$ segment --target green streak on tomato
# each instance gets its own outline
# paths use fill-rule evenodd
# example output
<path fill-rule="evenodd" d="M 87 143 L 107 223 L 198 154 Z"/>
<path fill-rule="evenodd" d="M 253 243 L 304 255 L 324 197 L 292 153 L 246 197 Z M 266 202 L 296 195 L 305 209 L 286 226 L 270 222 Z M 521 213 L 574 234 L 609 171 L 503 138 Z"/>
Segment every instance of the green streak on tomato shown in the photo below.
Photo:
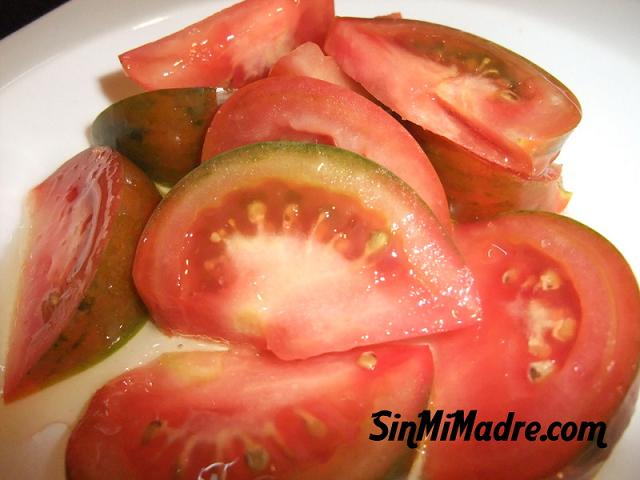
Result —
<path fill-rule="evenodd" d="M 154 181 L 167 186 L 172 186 L 199 163 L 205 133 L 218 107 L 218 97 L 214 88 L 183 88 L 152 91 L 127 98 L 110 106 L 97 117 L 92 126 L 92 139 L 94 144 L 110 146 L 120 152 L 139 166 Z"/>
<path fill-rule="evenodd" d="M 449 202 L 451 217 L 460 222 L 464 222 L 487 218 L 506 212 L 520 210 L 539 210 L 560 213 L 571 199 L 571 194 L 563 189 L 561 175 L 561 166 L 557 164 L 550 165 L 542 175 L 535 177 L 527 176 L 482 158 L 445 138 L 434 134 L 414 125 L 408 125 L 409 129 L 428 155 L 444 187 Z"/>

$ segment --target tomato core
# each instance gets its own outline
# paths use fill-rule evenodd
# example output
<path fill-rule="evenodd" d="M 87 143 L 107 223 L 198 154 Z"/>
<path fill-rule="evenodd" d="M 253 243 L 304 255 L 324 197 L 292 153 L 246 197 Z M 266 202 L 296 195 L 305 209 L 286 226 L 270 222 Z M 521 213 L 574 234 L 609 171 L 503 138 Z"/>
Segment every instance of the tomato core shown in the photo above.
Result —
<path fill-rule="evenodd" d="M 542 381 L 549 375 L 562 368 L 575 342 L 580 324 L 581 312 L 579 297 L 570 279 L 562 266 L 542 252 L 529 246 L 501 242 L 500 245 L 492 244 L 487 250 L 486 254 L 490 264 L 489 271 L 484 274 L 500 280 L 496 285 L 494 308 L 509 313 L 514 322 L 513 330 L 523 332 L 523 340 L 526 344 L 528 353 L 527 374 L 532 382 Z"/>
<path fill-rule="evenodd" d="M 406 281 L 398 251 L 402 251 L 401 239 L 392 234 L 392 229 L 381 215 L 366 208 L 357 200 L 347 195 L 329 191 L 320 187 L 290 183 L 275 179 L 268 179 L 254 187 L 237 190 L 225 195 L 217 206 L 202 211 L 188 232 L 184 258 L 185 271 L 182 281 L 192 292 L 209 293 L 217 292 L 229 286 L 235 280 L 234 263 L 244 263 L 243 257 L 251 257 L 256 264 L 262 263 L 259 256 L 276 236 L 294 257 L 287 262 L 299 267 L 307 261 L 302 257 L 310 255 L 317 261 L 316 255 L 335 261 L 342 259 L 352 262 L 355 268 L 374 264 L 380 267 L 373 272 L 372 283 Z M 386 275 L 379 274 L 378 270 L 386 272 Z"/>

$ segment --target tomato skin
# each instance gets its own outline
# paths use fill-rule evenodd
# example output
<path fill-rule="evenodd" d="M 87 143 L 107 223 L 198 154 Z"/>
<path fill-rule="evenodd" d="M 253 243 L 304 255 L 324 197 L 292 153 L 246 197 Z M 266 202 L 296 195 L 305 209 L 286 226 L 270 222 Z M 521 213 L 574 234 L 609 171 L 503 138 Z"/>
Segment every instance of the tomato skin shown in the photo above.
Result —
<path fill-rule="evenodd" d="M 581 119 L 581 107 L 574 95 L 554 77 L 520 56 L 482 38 L 444 26 L 411 20 L 378 18 L 374 19 L 336 18 L 329 32 L 323 49 L 333 57 L 344 71 L 377 98 L 404 118 L 435 134 L 445 137 L 486 160 L 505 166 L 528 176 L 539 175 L 556 157 L 565 139 Z M 387 72 L 398 72 L 391 77 Z"/>
<path fill-rule="evenodd" d="M 520 210 L 538 210 L 559 213 L 565 209 L 571 198 L 571 194 L 562 188 L 561 165 L 551 164 L 541 176 L 530 177 L 485 160 L 444 138 L 424 130 L 418 126 L 412 124 L 407 127 L 428 155 L 444 187 L 449 202 L 451 217 L 460 222 L 467 222 L 482 219 L 488 219 L 500 214 Z"/>
<path fill-rule="evenodd" d="M 371 413 L 381 409 L 391 409 L 413 419 L 426 403 L 432 374 L 430 351 L 424 346 L 386 345 L 366 351 L 360 350 L 323 356 L 300 362 L 282 362 L 270 355 L 237 349 L 226 352 L 176 352 L 164 355 L 155 361 L 112 380 L 94 395 L 85 414 L 71 435 L 66 452 L 67 475 L 70 480 L 117 479 L 153 479 L 197 478 L 204 468 L 217 464 L 210 472 L 221 474 L 223 464 L 229 465 L 226 480 L 254 479 L 264 476 L 286 480 L 340 478 L 361 479 L 380 478 L 399 459 L 411 451 L 401 442 L 372 442 L 368 438 L 371 427 Z M 370 369 L 362 361 L 362 354 L 374 359 L 375 365 Z"/>
<path fill-rule="evenodd" d="M 256 79 L 266 76 L 273 63 L 284 54 L 306 41 L 322 43 L 334 13 L 333 0 L 245 0 L 172 34 L 158 40 L 121 54 L 119 58 L 125 72 L 131 79 L 147 90 L 188 87 L 212 87 L 237 88 Z"/>
<path fill-rule="evenodd" d="M 587 227 L 565 217 L 546 213 L 521 212 L 498 217 L 490 221 L 457 226 L 456 239 L 477 278 L 483 302 L 484 317 L 481 325 L 474 329 L 445 334 L 433 340 L 435 375 L 431 408 L 456 409 L 476 409 L 483 419 L 504 420 L 508 411 L 514 411 L 518 420 L 539 421 L 545 428 L 553 421 L 603 421 L 607 423 L 607 449 L 602 450 L 586 442 L 527 442 L 522 439 L 517 442 L 430 442 L 425 474 L 432 479 L 511 479 L 515 470 L 521 479 L 556 478 L 590 478 L 600 462 L 604 461 L 627 424 L 637 397 L 637 375 L 640 352 L 640 293 L 632 271 L 620 253 L 605 239 Z M 565 357 L 547 377 L 537 382 L 527 378 L 527 359 L 531 353 L 525 330 L 530 321 L 524 314 L 527 297 L 523 292 L 525 278 L 505 281 L 505 268 L 513 268 L 512 272 L 521 271 L 528 261 L 540 269 L 550 267 L 575 290 L 579 301 L 574 307 L 579 310 L 578 326 Z M 547 258 L 547 264 L 517 256 L 518 249 L 530 249 Z M 521 290 L 514 303 L 509 288 Z M 457 360 L 453 365 L 449 360 L 454 354 Z"/>
<path fill-rule="evenodd" d="M 67 162 L 46 180 L 31 191 L 28 198 L 31 233 L 28 259 L 23 266 L 19 293 L 16 305 L 4 390 L 5 402 L 12 401 L 85 368 L 119 348 L 141 327 L 146 318 L 146 310 L 136 292 L 131 276 L 131 267 L 139 236 L 146 221 L 160 198 L 156 188 L 140 170 L 119 154 L 103 146 L 83 151 Z M 77 225 L 85 225 L 80 234 Z"/>
<path fill-rule="evenodd" d="M 225 151 L 255 142 L 280 140 L 303 141 L 333 145 L 358 153 L 376 162 L 397 175 L 418 193 L 429 206 L 442 224 L 449 229 L 451 224 L 448 205 L 441 183 L 429 160 L 420 147 L 397 121 L 381 108 L 359 95 L 349 90 L 314 78 L 298 77 L 278 77 L 264 79 L 247 86 L 235 93 L 217 113 L 206 135 L 202 153 L 203 161 Z"/>
<path fill-rule="evenodd" d="M 207 128 L 218 107 L 218 100 L 215 89 L 210 88 L 158 90 L 144 93 L 127 98 L 108 107 L 92 123 L 92 143 L 96 145 L 105 145 L 117 150 L 137 165 L 154 181 L 170 187 L 199 164 L 202 145 Z"/>
<path fill-rule="evenodd" d="M 133 272 L 135 283 L 155 322 L 164 332 L 251 343 L 284 359 L 295 359 L 459 328 L 478 321 L 479 307 L 473 280 L 448 235 L 415 193 L 387 171 L 354 153 L 322 145 L 278 142 L 254 144 L 223 153 L 192 171 L 165 198 L 148 223 L 136 255 Z M 260 217 L 252 221 L 254 206 L 260 206 Z"/>

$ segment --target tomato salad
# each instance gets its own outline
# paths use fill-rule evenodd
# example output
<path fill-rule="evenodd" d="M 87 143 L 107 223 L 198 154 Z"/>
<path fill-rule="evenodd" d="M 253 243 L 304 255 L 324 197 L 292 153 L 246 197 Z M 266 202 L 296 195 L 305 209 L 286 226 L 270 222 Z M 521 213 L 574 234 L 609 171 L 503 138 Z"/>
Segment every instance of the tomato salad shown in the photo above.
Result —
<path fill-rule="evenodd" d="M 640 347 L 640 291 L 630 267 L 611 243 L 584 225 L 559 214 L 569 201 L 555 157 L 583 114 L 577 98 L 561 81 L 512 51 L 463 31 L 394 14 L 370 19 L 335 17 L 332 0 L 245 0 L 170 35 L 119 55 L 125 74 L 147 91 L 109 106 L 91 125 L 93 146 L 70 159 L 29 194 L 27 255 L 22 267 L 3 394 L 5 403 L 15 402 L 94 365 L 124 345 L 149 318 L 159 335 L 198 340 L 201 351 L 169 352 L 111 379 L 92 396 L 71 434 L 64 454 L 68 479 L 505 479 L 590 478 L 609 454 L 586 442 L 423 441 L 417 450 L 397 441 L 372 442 L 372 415 L 379 410 L 397 411 L 396 418 L 414 418 L 424 410 L 477 410 L 483 418 L 501 420 L 511 411 L 526 421 L 608 423 L 606 442 L 612 447 L 628 423 L 636 396 Z"/>

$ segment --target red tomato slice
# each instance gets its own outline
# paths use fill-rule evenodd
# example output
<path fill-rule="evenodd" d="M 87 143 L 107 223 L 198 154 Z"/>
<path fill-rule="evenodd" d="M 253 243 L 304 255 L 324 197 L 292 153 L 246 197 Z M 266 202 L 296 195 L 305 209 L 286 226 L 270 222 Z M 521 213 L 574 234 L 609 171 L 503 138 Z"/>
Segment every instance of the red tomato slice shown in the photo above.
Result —
<path fill-rule="evenodd" d="M 562 166 L 557 164 L 550 165 L 541 175 L 533 177 L 521 174 L 472 154 L 450 140 L 431 133 L 415 125 L 407 125 L 407 127 L 427 153 L 445 189 L 449 203 L 452 218 L 460 222 L 466 222 L 484 218 L 492 218 L 501 213 L 523 210 L 539 210 L 559 213 L 564 210 L 571 198 L 571 194 L 563 189 L 561 176 Z"/>
<path fill-rule="evenodd" d="M 215 116 L 205 138 L 202 159 L 208 159 L 217 154 L 240 146 L 262 141 L 283 140 L 303 141 L 333 145 L 358 153 L 378 163 L 397 175 L 416 191 L 432 210 L 440 222 L 448 228 L 451 224 L 447 200 L 438 176 L 421 148 L 406 130 L 390 115 L 381 108 L 359 95 L 342 87 L 312 78 L 300 77 L 280 77 L 261 80 L 245 87 L 234 94 L 220 109 Z"/>
<path fill-rule="evenodd" d="M 447 235 L 425 204 L 406 185 L 380 167 L 351 152 L 321 145 L 290 143 L 253 144 L 220 155 L 201 165 L 170 191 L 147 225 L 134 264 L 134 280 L 156 323 L 168 333 L 223 338 L 233 341 L 248 341 L 285 359 L 299 358 L 458 328 L 476 322 L 479 313 L 473 280 Z"/>
<path fill-rule="evenodd" d="M 288 54 L 282 57 L 275 63 L 270 72 L 269 76 L 305 76 L 327 81 L 334 84 L 342 86 L 366 97 L 370 97 L 367 91 L 344 73 L 333 58 L 325 55 L 317 44 L 310 42 L 306 42 Z"/>
<path fill-rule="evenodd" d="M 426 403 L 432 374 L 429 348 L 396 344 L 318 357 L 305 361 L 283 362 L 270 355 L 244 351 L 171 353 L 113 380 L 97 392 L 69 441 L 66 454 L 67 475 L 70 480 L 127 479 L 223 478 L 228 480 L 257 479 L 362 479 L 380 478 L 398 462 L 404 463 L 411 451 L 400 442 L 374 442 L 369 439 L 372 413 L 385 408 L 414 419 Z"/>
<path fill-rule="evenodd" d="M 627 423 L 635 402 L 637 386 L 633 387 L 640 355 L 640 296 L 637 283 L 627 263 L 608 241 L 583 225 L 564 217 L 550 214 L 519 213 L 500 217 L 489 222 L 458 226 L 456 238 L 477 278 L 483 302 L 483 321 L 478 328 L 443 335 L 433 340 L 435 375 L 431 408 L 441 408 L 447 411 L 477 409 L 479 419 L 498 421 L 506 419 L 509 411 L 515 412 L 517 420 L 541 422 L 545 429 L 552 422 L 604 421 L 608 423 L 606 439 L 609 448 L 603 451 L 586 441 L 525 441 L 522 432 L 518 442 L 457 441 L 428 443 L 427 478 L 466 479 L 512 479 L 515 471 L 519 479 L 560 478 L 591 478 L 597 463 L 604 460 Z"/>
<path fill-rule="evenodd" d="M 338 18 L 332 25 L 325 44 L 325 51 L 336 59 L 342 69 L 377 98 L 405 118 L 431 132 L 446 138 L 484 159 L 512 169 L 524 175 L 536 175 L 542 172 L 557 155 L 565 139 L 581 119 L 580 105 L 574 95 L 548 73 L 514 53 L 482 38 L 448 27 L 412 20 Z"/>
<path fill-rule="evenodd" d="M 334 16 L 333 0 L 245 0 L 168 36 L 124 53 L 119 57 L 126 74 L 137 83 L 147 90 L 183 87 L 239 87 L 253 80 L 266 76 L 270 68 L 276 60 L 297 46 L 307 41 L 321 43 Z"/>
<path fill-rule="evenodd" d="M 30 234 L 27 258 L 23 267 L 8 358 L 4 392 L 5 400 L 13 399 L 18 388 L 30 390 L 86 366 L 114 350 L 133 334 L 145 319 L 146 313 L 135 291 L 131 278 L 131 266 L 137 242 L 143 226 L 160 197 L 152 183 L 134 166 L 119 154 L 102 146 L 79 153 L 29 193 L 28 202 Z"/>

